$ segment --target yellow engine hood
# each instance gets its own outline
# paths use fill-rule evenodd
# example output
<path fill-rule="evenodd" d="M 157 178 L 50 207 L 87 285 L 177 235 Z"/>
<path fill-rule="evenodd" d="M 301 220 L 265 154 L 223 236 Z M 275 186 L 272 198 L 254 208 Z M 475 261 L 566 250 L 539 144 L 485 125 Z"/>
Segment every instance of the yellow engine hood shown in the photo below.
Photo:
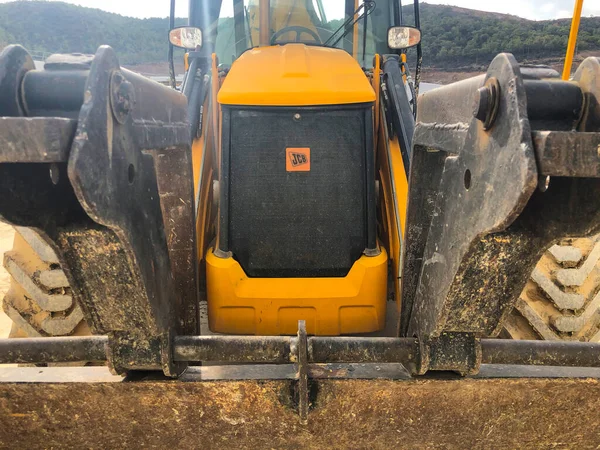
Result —
<path fill-rule="evenodd" d="M 335 105 L 371 102 L 375 102 L 375 94 L 371 85 L 358 63 L 344 50 L 311 46 L 301 44 L 288 44 L 281 46 L 261 47 L 248 50 L 234 62 L 218 94 L 218 102 L 225 105 L 291 106 Z"/>

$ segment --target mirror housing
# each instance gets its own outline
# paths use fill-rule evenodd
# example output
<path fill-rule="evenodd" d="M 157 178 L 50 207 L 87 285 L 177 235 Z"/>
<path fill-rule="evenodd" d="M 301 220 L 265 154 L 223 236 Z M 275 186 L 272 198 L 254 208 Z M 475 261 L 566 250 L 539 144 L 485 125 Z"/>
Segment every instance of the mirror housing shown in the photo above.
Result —
<path fill-rule="evenodd" d="M 201 29 L 194 27 L 184 26 L 171 29 L 169 33 L 169 41 L 173 46 L 185 49 L 193 50 L 202 46 L 202 33 Z"/>
<path fill-rule="evenodd" d="M 421 40 L 421 32 L 418 28 L 410 26 L 396 26 L 388 29 L 388 47 L 395 50 L 403 50 L 418 45 Z"/>

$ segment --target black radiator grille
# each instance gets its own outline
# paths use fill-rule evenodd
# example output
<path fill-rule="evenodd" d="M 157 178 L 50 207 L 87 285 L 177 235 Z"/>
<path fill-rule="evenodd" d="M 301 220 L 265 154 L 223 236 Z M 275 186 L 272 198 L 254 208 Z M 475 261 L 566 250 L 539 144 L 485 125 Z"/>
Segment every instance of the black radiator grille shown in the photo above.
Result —
<path fill-rule="evenodd" d="M 367 182 L 365 120 L 370 120 L 370 108 L 358 108 L 335 109 L 325 108 L 279 108 L 249 109 L 224 108 L 224 144 L 223 167 L 228 169 L 228 186 L 222 198 L 228 207 L 222 218 L 221 243 L 227 246 L 249 277 L 308 277 L 345 276 L 353 264 L 367 247 Z M 299 164 L 298 169 L 310 167 L 310 171 L 288 171 L 293 165 L 286 167 L 286 158 Z M 293 148 L 310 149 L 310 158 L 303 149 L 298 153 Z"/>

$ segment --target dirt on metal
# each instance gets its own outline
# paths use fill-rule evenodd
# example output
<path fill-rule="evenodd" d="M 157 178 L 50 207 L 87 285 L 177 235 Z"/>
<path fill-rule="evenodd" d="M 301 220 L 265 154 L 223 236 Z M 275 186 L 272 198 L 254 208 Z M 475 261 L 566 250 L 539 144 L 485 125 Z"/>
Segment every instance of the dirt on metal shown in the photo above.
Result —
<path fill-rule="evenodd" d="M 0 383 L 0 447 L 33 448 L 43 442 L 46 447 L 93 448 L 149 447 L 154 448 L 307 448 L 311 449 L 334 448 L 422 448 L 597 448 L 600 439 L 600 385 L 597 380 L 575 379 L 423 379 L 416 381 L 363 380 L 318 381 L 313 389 L 307 425 L 301 425 L 293 399 L 293 381 L 168 382 L 164 381 L 38 384 L 34 383 Z"/>

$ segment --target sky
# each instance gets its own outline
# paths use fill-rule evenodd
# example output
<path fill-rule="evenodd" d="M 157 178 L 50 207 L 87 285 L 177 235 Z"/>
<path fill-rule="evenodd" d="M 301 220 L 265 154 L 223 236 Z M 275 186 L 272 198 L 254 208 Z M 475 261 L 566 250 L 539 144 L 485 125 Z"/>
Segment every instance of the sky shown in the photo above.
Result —
<path fill-rule="evenodd" d="M 448 4 L 472 9 L 511 14 L 534 20 L 565 18 L 571 17 L 573 12 L 574 0 L 430 0 L 426 3 Z M 61 0 L 66 2 L 88 7 L 97 8 L 126 16 L 145 18 L 152 17 L 167 17 L 169 13 L 169 0 Z M 600 16 L 600 0 L 584 0 L 583 16 Z M 338 4 L 342 4 L 344 0 L 323 0 L 327 16 L 331 17 L 337 14 L 330 14 L 339 8 Z M 177 17 L 187 17 L 187 0 L 177 0 Z M 0 0 L 0 3 L 4 3 L 15 0 Z M 224 0 L 229 4 L 232 0 Z M 408 3 L 412 0 L 407 0 L 403 3 Z"/>

